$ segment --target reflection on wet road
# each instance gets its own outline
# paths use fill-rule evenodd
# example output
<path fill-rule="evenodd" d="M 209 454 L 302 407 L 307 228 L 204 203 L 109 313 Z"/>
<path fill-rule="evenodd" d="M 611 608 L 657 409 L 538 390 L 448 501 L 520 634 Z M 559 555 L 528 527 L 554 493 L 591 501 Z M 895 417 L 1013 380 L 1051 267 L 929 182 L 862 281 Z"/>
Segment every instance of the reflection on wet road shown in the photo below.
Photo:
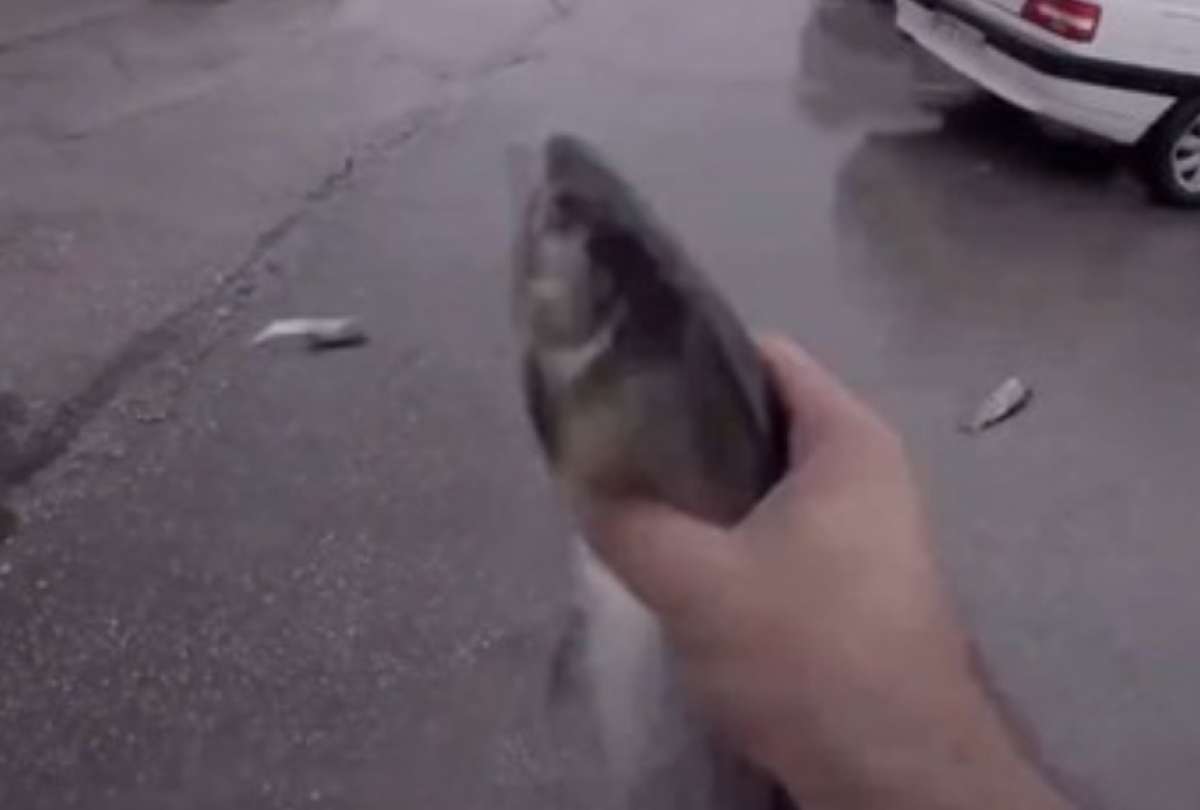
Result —
<path fill-rule="evenodd" d="M 1115 807 L 1136 807 L 1148 801 L 1184 809 L 1200 787 L 1183 754 L 1200 744 L 1196 714 L 1181 717 L 1168 708 L 1187 702 L 1184 671 L 1195 667 L 1196 603 L 1189 583 L 1200 567 L 1192 535 L 1199 515 L 1190 494 L 1200 472 L 1184 423 L 1200 404 L 1200 338 L 1194 320 L 1200 300 L 1200 235 L 1192 215 L 1152 208 L 1119 150 L 1051 137 L 1025 115 L 987 98 L 963 99 L 946 107 L 939 124 L 900 131 L 868 131 L 837 171 L 834 216 L 843 280 L 853 291 L 853 334 L 878 333 L 869 351 L 847 352 L 868 387 L 901 420 L 933 475 L 948 557 L 962 598 L 982 631 L 992 665 L 1038 727 L 1056 759 L 1092 794 Z M 973 446 L 949 435 L 953 412 L 1009 373 L 1021 373 L 1040 390 L 1032 412 Z M 846 12 L 848 4 L 830 3 L 827 14 Z"/>

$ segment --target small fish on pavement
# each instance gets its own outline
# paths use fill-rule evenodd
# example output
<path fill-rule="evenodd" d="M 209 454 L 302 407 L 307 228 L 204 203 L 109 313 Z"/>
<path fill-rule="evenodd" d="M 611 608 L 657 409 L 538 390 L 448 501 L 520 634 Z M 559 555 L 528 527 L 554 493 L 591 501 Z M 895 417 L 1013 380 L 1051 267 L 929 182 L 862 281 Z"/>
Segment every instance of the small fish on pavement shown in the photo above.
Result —
<path fill-rule="evenodd" d="M 1034 390 L 1017 377 L 1010 377 L 985 398 L 970 418 L 963 422 L 961 429 L 968 434 L 977 434 L 1011 418 L 1023 410 L 1032 402 Z"/>
<path fill-rule="evenodd" d="M 367 342 L 367 333 L 354 318 L 296 318 L 276 320 L 260 331 L 251 341 L 251 345 L 257 346 L 282 340 L 300 338 L 305 341 L 310 350 L 325 350 L 358 346 Z"/>

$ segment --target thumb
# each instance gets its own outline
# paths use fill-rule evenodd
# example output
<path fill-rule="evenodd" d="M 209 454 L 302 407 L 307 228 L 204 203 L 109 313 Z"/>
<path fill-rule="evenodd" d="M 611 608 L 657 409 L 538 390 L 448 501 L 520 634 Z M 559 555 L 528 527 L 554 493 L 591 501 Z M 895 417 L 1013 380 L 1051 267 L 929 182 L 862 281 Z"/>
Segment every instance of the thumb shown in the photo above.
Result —
<path fill-rule="evenodd" d="M 878 420 L 866 405 L 832 374 L 788 339 L 772 336 L 760 338 L 759 345 L 774 383 L 796 427 L 812 442 L 838 441 L 853 437 L 865 431 L 878 429 Z M 799 448 L 792 447 L 793 463 L 800 460 Z"/>
<path fill-rule="evenodd" d="M 639 600 L 656 613 L 670 626 L 703 621 L 720 602 L 719 594 L 726 590 L 744 561 L 735 537 L 719 527 L 706 523 L 668 506 L 651 502 L 623 500 L 589 504 L 583 511 L 585 533 L 598 554 Z"/>

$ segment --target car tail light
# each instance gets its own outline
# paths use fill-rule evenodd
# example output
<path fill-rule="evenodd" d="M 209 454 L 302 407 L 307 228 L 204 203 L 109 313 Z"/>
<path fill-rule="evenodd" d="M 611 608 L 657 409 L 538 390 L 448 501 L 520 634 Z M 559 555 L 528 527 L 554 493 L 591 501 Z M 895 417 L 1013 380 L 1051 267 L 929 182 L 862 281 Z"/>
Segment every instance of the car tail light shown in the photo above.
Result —
<path fill-rule="evenodd" d="M 1102 11 L 1101 6 L 1096 3 L 1085 0 L 1027 0 L 1022 10 L 1022 17 L 1055 34 L 1075 42 L 1090 42 L 1094 40 L 1100 26 Z"/>

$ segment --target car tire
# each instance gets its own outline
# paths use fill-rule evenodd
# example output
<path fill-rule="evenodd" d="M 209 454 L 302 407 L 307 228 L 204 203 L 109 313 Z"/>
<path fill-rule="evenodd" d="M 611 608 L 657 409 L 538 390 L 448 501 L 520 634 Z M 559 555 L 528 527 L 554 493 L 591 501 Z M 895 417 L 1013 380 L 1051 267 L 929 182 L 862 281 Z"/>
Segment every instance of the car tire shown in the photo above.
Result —
<path fill-rule="evenodd" d="M 1184 208 L 1200 208 L 1200 97 L 1178 102 L 1153 128 L 1142 145 L 1141 159 L 1143 172 L 1153 194 L 1159 201 L 1172 206 Z"/>

